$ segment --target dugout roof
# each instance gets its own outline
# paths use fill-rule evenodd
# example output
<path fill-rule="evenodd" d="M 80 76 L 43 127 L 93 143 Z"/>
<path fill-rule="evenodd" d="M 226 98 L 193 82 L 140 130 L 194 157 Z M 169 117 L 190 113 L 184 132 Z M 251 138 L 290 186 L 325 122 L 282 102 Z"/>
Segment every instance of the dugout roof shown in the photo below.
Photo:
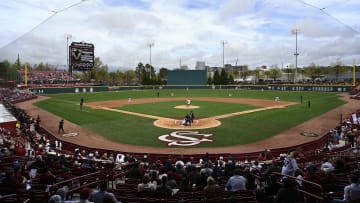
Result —
<path fill-rule="evenodd" d="M 14 122 L 14 121 L 16 122 L 17 120 L 5 107 L 3 104 L 0 104 L 0 123 Z"/>

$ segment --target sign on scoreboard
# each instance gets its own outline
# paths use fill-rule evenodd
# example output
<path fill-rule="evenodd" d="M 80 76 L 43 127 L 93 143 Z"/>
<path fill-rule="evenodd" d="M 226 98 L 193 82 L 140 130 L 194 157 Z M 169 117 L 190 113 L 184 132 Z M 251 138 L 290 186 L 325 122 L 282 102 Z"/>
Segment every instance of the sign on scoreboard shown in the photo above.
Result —
<path fill-rule="evenodd" d="M 70 61 L 69 62 L 71 68 L 75 71 L 89 71 L 93 70 L 94 66 L 94 45 L 90 43 L 80 42 L 72 42 L 69 48 Z"/>

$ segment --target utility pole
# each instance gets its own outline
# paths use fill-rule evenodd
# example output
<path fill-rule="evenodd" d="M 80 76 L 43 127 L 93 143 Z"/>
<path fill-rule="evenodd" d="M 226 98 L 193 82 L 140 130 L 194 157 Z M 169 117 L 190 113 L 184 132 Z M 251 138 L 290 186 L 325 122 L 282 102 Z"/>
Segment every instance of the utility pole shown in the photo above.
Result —
<path fill-rule="evenodd" d="M 224 63 L 224 47 L 226 43 L 227 45 L 227 41 L 223 40 L 220 42 L 222 44 L 223 50 L 223 68 L 225 68 Z"/>
<path fill-rule="evenodd" d="M 300 30 L 296 28 L 297 29 L 293 29 L 292 32 L 293 35 L 294 33 L 296 37 L 296 41 L 295 54 L 294 52 L 295 58 L 295 66 L 294 79 L 294 83 L 296 83 L 297 75 L 297 66 L 298 68 L 297 62 L 298 54 L 299 56 L 298 49 L 298 45 L 297 43 L 298 39 L 298 35 L 300 32 Z"/>
<path fill-rule="evenodd" d="M 67 47 L 66 45 L 67 49 L 67 66 L 69 74 L 72 76 L 72 69 L 69 65 L 69 61 L 70 63 L 69 58 L 69 39 L 73 38 L 72 37 L 72 35 L 70 34 L 65 34 L 66 41 L 67 43 Z"/>

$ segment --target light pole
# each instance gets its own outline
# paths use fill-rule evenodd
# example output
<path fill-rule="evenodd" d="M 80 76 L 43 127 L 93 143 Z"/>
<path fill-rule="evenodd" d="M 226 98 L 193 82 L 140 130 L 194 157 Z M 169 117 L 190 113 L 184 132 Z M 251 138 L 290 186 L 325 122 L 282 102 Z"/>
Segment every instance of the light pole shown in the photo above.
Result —
<path fill-rule="evenodd" d="M 223 68 L 225 68 L 224 63 L 224 47 L 226 43 L 227 45 L 227 41 L 223 40 L 220 42 L 222 44 L 223 50 Z"/>
<path fill-rule="evenodd" d="M 69 42 L 69 39 L 73 38 L 72 37 L 72 35 L 70 34 L 65 34 L 65 36 L 67 44 L 67 64 L 68 70 L 71 76 L 72 76 L 72 71 L 69 65 L 69 44 L 68 46 Z"/>
<path fill-rule="evenodd" d="M 154 45 L 154 42 L 150 42 L 152 43 L 148 43 L 149 48 L 150 52 L 150 63 L 149 61 L 150 65 L 149 63 L 150 66 L 149 77 L 151 81 L 151 73 L 152 75 L 151 70 L 152 72 L 151 68 L 152 64 L 151 66 L 151 49 Z"/>
<path fill-rule="evenodd" d="M 294 54 L 295 56 L 295 66 L 294 79 L 294 83 L 296 83 L 297 71 L 297 59 L 299 54 L 298 52 L 298 48 L 297 50 L 298 46 L 297 43 L 298 39 L 298 35 L 300 32 L 300 30 L 296 28 L 297 29 L 293 29 L 292 32 L 292 34 L 295 34 L 296 38 L 296 47 L 295 47 L 296 49 Z"/>
<path fill-rule="evenodd" d="M 291 84 L 290 83 L 290 75 L 289 66 L 287 64 L 286 68 L 287 66 L 287 71 L 288 79 L 287 83 Z"/>
<path fill-rule="evenodd" d="M 147 44 L 149 45 L 148 46 L 150 50 L 150 66 L 151 64 L 151 49 L 154 45 L 154 43 L 152 42 Z"/>

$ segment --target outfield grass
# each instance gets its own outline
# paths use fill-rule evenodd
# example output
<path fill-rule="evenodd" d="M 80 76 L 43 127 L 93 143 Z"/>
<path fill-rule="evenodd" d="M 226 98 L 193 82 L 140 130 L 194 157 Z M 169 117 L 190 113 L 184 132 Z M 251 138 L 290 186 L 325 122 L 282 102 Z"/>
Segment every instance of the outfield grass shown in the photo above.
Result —
<path fill-rule="evenodd" d="M 275 109 L 221 119 L 222 125 L 215 128 L 205 129 L 201 130 L 202 133 L 213 133 L 212 138 L 215 142 L 204 142 L 195 147 L 212 147 L 244 144 L 258 141 L 275 135 L 289 128 L 293 127 L 310 119 L 318 116 L 344 103 L 335 93 L 293 92 L 271 91 L 218 90 L 159 90 L 161 97 L 171 97 L 171 93 L 176 97 L 215 97 L 228 98 L 230 92 L 234 98 L 249 98 L 273 100 L 278 95 L 282 101 L 287 101 L 298 102 L 298 104 L 281 109 Z M 82 96 L 86 102 L 113 100 L 122 100 L 141 98 L 153 98 L 157 96 L 158 90 L 135 91 L 88 93 L 47 95 L 50 99 L 36 103 L 36 105 L 63 118 L 104 136 L 111 140 L 123 143 L 157 147 L 168 147 L 165 143 L 158 141 L 157 136 L 174 132 L 174 130 L 155 127 L 153 124 L 154 120 L 120 113 L 101 110 L 90 109 L 85 106 L 83 111 L 79 111 L 79 103 Z M 177 101 L 124 106 L 120 109 L 137 112 L 166 117 L 180 117 L 186 114 L 188 110 L 179 110 L 171 108 L 177 104 Z M 246 110 L 259 107 L 249 105 L 213 102 L 196 101 L 196 106 L 198 103 L 201 109 L 195 109 L 195 116 L 205 117 Z M 307 107 L 307 100 L 311 100 L 311 108 Z M 300 104 L 300 96 L 303 96 L 303 104 Z M 179 101 L 179 105 L 184 104 L 184 101 Z"/>

